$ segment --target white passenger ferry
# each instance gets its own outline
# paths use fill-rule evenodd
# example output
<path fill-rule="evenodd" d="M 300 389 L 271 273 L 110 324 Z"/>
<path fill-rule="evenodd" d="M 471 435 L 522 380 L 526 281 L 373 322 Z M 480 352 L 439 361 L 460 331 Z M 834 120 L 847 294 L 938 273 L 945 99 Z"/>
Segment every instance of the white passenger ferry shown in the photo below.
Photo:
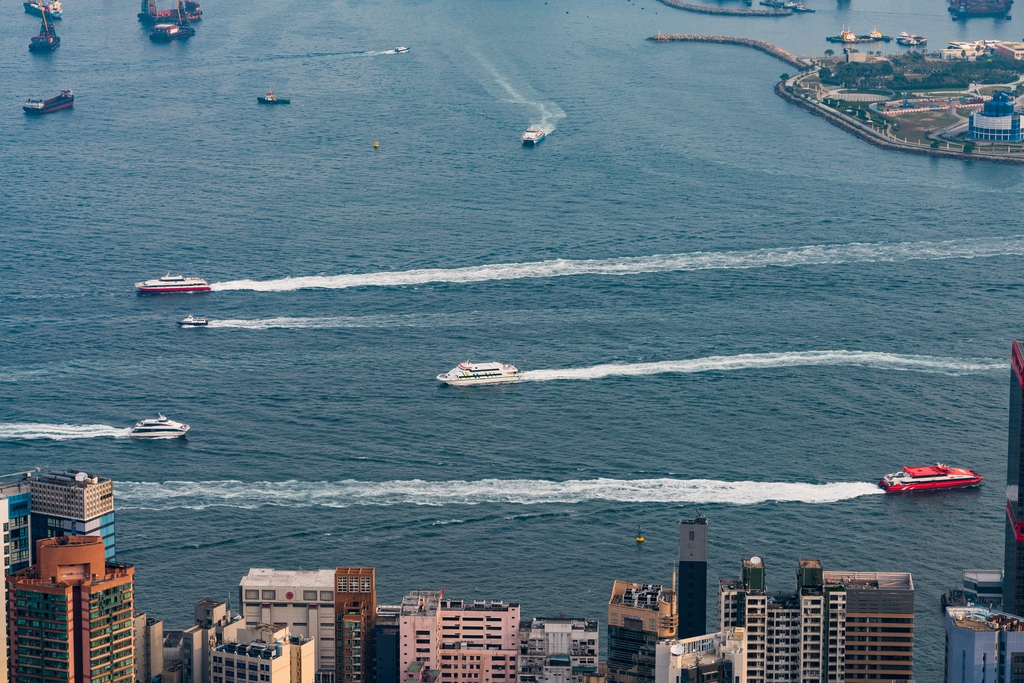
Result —
<path fill-rule="evenodd" d="M 180 423 L 169 419 L 161 414 L 157 414 L 160 416 L 156 419 L 145 419 L 136 423 L 129 433 L 129 437 L 142 438 L 165 439 L 183 437 L 191 427 L 187 424 Z"/>
<path fill-rule="evenodd" d="M 486 385 L 515 382 L 521 379 L 520 373 L 514 365 L 495 362 L 473 364 L 468 361 L 460 364 L 447 373 L 439 374 L 437 380 L 455 386 Z"/>
<path fill-rule="evenodd" d="M 142 293 L 170 293 L 193 292 L 205 292 L 211 289 L 207 282 L 202 277 L 185 277 L 181 275 L 173 275 L 169 272 L 164 276 L 158 279 L 143 281 L 135 284 L 136 288 Z"/>
<path fill-rule="evenodd" d="M 521 138 L 523 145 L 535 146 L 546 137 L 546 131 L 535 125 L 530 127 L 522 134 Z"/>

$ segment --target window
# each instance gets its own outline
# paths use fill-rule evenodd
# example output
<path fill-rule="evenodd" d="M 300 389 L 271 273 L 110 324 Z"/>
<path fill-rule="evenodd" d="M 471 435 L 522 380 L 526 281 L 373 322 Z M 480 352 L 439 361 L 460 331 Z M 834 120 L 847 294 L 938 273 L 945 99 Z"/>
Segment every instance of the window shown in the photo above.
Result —
<path fill-rule="evenodd" d="M 253 589 L 247 589 L 244 591 L 245 599 L 250 600 L 256 600 L 260 599 L 260 591 Z"/>
<path fill-rule="evenodd" d="M 689 540 L 691 541 L 695 540 L 695 532 L 691 530 L 690 532 L 689 530 Z"/>
<path fill-rule="evenodd" d="M 320 591 L 320 601 L 333 601 L 333 593 L 330 591 Z"/>
<path fill-rule="evenodd" d="M 262 590 L 262 599 L 267 600 L 276 600 L 276 590 Z"/>

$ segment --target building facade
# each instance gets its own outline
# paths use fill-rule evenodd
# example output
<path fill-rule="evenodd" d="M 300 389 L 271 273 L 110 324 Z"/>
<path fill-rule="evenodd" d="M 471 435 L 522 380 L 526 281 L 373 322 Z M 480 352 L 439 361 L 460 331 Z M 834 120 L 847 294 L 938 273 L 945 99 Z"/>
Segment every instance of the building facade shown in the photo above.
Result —
<path fill-rule="evenodd" d="M 135 639 L 135 677 L 136 683 L 152 683 L 152 679 L 163 672 L 163 621 L 148 617 L 144 612 L 136 615 L 134 619 Z"/>
<path fill-rule="evenodd" d="M 745 629 L 741 627 L 722 632 L 685 639 L 673 639 L 660 641 L 656 647 L 655 683 L 746 683 Z"/>
<path fill-rule="evenodd" d="M 335 653 L 336 657 L 336 683 L 370 683 L 374 677 L 372 669 L 375 657 L 373 646 L 373 636 L 376 613 L 375 569 L 366 567 L 338 567 L 334 572 Z"/>
<path fill-rule="evenodd" d="M 181 632 L 181 662 L 180 673 L 183 683 L 211 683 L 210 675 L 210 647 L 236 641 L 238 631 L 245 626 L 241 616 L 232 614 L 227 608 L 226 602 L 207 599 L 197 602 L 194 609 L 195 624 Z"/>
<path fill-rule="evenodd" d="M 375 664 L 374 673 L 376 683 L 398 683 L 400 668 L 400 620 L 402 605 L 378 605 L 374 631 Z"/>
<path fill-rule="evenodd" d="M 115 554 L 115 518 L 112 480 L 78 470 L 69 470 L 57 472 L 44 472 L 26 477 L 31 493 L 30 518 L 32 542 L 47 538 L 80 535 L 98 536 L 103 539 L 107 561 L 113 561 Z"/>
<path fill-rule="evenodd" d="M 746 675 L 749 682 L 783 681 L 810 683 L 912 680 L 913 632 L 913 583 L 909 573 L 843 572 L 823 571 L 820 560 L 800 560 L 794 593 L 769 593 L 765 590 L 763 560 L 756 557 L 743 560 L 743 579 L 721 579 L 719 586 L 719 632 L 742 626 L 746 631 Z"/>
<path fill-rule="evenodd" d="M 399 655 L 398 672 L 407 672 L 414 661 L 424 663 L 421 669 L 439 669 L 438 652 L 442 629 L 441 624 L 440 604 L 442 596 L 442 591 L 416 590 L 404 597 L 400 607 L 399 624 Z"/>
<path fill-rule="evenodd" d="M 4 574 L 27 568 L 31 564 L 32 546 L 30 534 L 30 518 L 31 488 L 27 481 L 17 481 L 0 485 L 0 516 L 4 516 L 3 523 L 4 563 Z"/>
<path fill-rule="evenodd" d="M 676 637 L 684 639 L 706 634 L 707 625 L 707 519 L 699 515 L 691 520 L 681 520 L 679 527 L 678 578 L 677 605 L 678 624 Z"/>
<path fill-rule="evenodd" d="M 252 628 L 240 628 L 235 635 L 235 640 L 214 646 L 210 651 L 208 679 L 213 683 L 314 683 L 316 671 L 316 648 L 312 639 L 302 636 L 290 635 L 287 626 L 262 624 Z"/>
<path fill-rule="evenodd" d="M 1024 677 L 1024 622 L 1021 618 L 981 606 L 947 607 L 945 624 L 946 638 L 945 663 L 945 683 L 1011 683 Z"/>
<path fill-rule="evenodd" d="M 241 579 L 239 587 L 242 614 L 247 628 L 263 624 L 284 624 L 288 626 L 290 635 L 308 638 L 314 642 L 318 669 L 317 683 L 334 683 L 336 668 L 335 579 L 335 570 L 277 570 L 265 568 L 253 568 Z"/>
<path fill-rule="evenodd" d="M 1008 92 L 996 92 L 992 99 L 984 104 L 982 111 L 971 114 L 969 121 L 968 139 L 976 140 L 1002 142 L 1019 142 L 1021 138 L 1020 116 L 1016 111 L 1013 101 Z"/>
<path fill-rule="evenodd" d="M 656 651 L 658 641 L 675 637 L 678 627 L 676 612 L 676 598 L 674 591 L 668 590 L 657 584 L 639 584 L 616 580 L 609 603 L 608 620 L 608 649 L 607 676 L 610 683 L 654 683 Z"/>
<path fill-rule="evenodd" d="M 441 631 L 438 650 L 439 667 L 435 670 L 424 666 L 418 681 L 434 679 L 437 673 L 442 683 L 516 683 L 518 676 L 518 666 L 520 607 L 518 603 L 505 603 L 501 601 L 466 601 L 454 599 L 442 599 L 439 604 Z M 406 674 L 404 681 L 413 681 L 414 677 Z"/>
<path fill-rule="evenodd" d="M 1024 341 L 1014 341 L 1011 345 L 1010 395 L 1009 399 L 1007 501 L 1006 506 L 1007 517 L 1005 541 L 1003 593 L 1003 610 L 1009 613 L 1024 614 L 1024 495 L 1024 480 L 1024 464 L 1022 460 L 1024 454 L 1024 384 Z"/>
<path fill-rule="evenodd" d="M 10 682 L 17 683 L 134 683 L 134 568 L 107 562 L 102 538 L 87 536 L 69 536 L 39 540 L 36 547 L 37 564 L 7 576 L 10 648 Z"/>
<path fill-rule="evenodd" d="M 519 683 L 584 683 L 584 678 L 598 674 L 599 622 L 582 619 L 550 618 L 521 620 L 519 630 Z"/>

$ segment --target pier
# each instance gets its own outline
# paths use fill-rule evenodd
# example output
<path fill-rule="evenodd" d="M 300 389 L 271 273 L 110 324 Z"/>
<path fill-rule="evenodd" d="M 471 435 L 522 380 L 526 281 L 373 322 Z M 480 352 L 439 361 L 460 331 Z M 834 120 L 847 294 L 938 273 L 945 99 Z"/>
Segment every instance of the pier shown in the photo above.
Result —
<path fill-rule="evenodd" d="M 674 42 L 695 42 L 739 45 L 755 49 L 771 56 L 799 70 L 807 69 L 808 65 L 793 54 L 765 41 L 739 37 L 711 35 L 685 34 L 659 34 L 648 38 L 653 41 Z"/>
<path fill-rule="evenodd" d="M 730 9 L 691 4 L 677 0 L 658 0 L 663 4 L 675 8 L 687 11 L 705 14 L 740 16 L 788 16 L 793 14 L 792 10 L 784 9 L 767 9 L 763 10 L 755 9 L 746 10 L 742 9 Z"/>

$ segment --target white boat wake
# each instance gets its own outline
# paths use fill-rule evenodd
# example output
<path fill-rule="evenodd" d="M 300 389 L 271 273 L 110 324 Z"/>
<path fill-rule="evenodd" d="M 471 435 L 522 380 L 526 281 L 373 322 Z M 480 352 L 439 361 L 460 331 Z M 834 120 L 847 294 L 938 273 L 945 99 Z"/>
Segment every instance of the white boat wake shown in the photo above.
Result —
<path fill-rule="evenodd" d="M 853 366 L 877 369 L 939 373 L 953 375 L 984 373 L 1008 370 L 1009 364 L 993 359 L 963 359 L 863 351 L 834 350 L 747 354 L 728 356 L 711 356 L 700 358 L 642 363 L 605 364 L 588 367 L 556 369 L 529 370 L 521 373 L 522 381 L 591 380 L 615 376 L 639 376 L 669 373 L 692 373 L 806 366 Z"/>
<path fill-rule="evenodd" d="M 210 284 L 213 291 L 244 290 L 267 292 L 294 291 L 304 289 L 340 289 L 356 287 L 389 287 L 441 283 L 465 284 L 488 281 L 592 275 L 621 276 L 649 273 L 821 265 L 856 263 L 985 258 L 1024 255 L 1024 236 L 953 240 L 941 242 L 865 243 L 769 248 L 746 251 L 700 252 L 620 258 L 578 260 L 562 259 L 534 262 L 492 264 L 454 268 L 439 268 L 332 275 L 288 277 L 268 280 L 243 279 Z"/>
<path fill-rule="evenodd" d="M 83 425 L 28 423 L 0 423 L 0 440 L 28 440 L 39 439 L 62 440 L 97 438 L 103 437 L 122 438 L 128 438 L 131 428 L 119 428 L 107 425 Z"/>
<path fill-rule="evenodd" d="M 361 505 L 421 505 L 426 506 L 498 504 L 574 504 L 592 501 L 607 501 L 623 503 L 708 503 L 746 505 L 768 502 L 829 503 L 883 493 L 875 484 L 866 482 L 841 482 L 824 484 L 746 481 L 734 482 L 700 479 L 685 480 L 669 478 L 627 480 L 600 478 L 588 480 L 555 481 L 523 479 L 497 479 L 440 481 L 402 480 L 375 482 L 348 480 L 335 482 L 269 481 L 244 482 L 235 480 L 212 481 L 120 482 L 115 483 L 115 499 L 120 509 L 201 509 L 218 506 L 252 509 L 267 506 L 300 507 L 319 506 L 339 508 Z"/>

